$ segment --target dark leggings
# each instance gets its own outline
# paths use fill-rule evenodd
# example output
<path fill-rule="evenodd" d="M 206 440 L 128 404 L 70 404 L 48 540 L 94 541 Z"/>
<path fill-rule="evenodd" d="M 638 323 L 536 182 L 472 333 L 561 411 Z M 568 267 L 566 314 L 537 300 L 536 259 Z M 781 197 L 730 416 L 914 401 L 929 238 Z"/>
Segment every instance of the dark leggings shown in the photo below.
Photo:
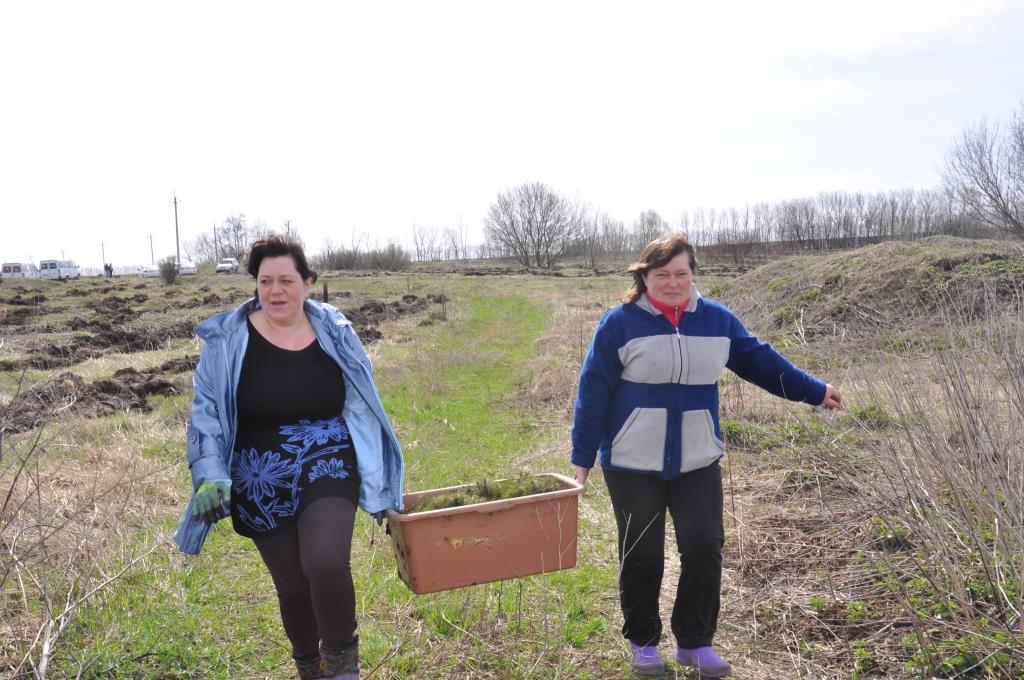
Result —
<path fill-rule="evenodd" d="M 720 604 L 722 549 L 724 541 L 722 477 L 718 462 L 667 481 L 656 476 L 629 472 L 604 471 L 603 475 L 609 490 L 618 528 L 620 571 L 620 600 L 624 618 L 623 635 L 637 645 L 654 645 L 661 639 L 662 627 L 659 611 L 659 598 L 664 568 L 666 507 L 673 517 L 681 568 L 671 620 L 672 631 L 680 647 L 689 648 L 711 645 L 716 628 Z"/>
<path fill-rule="evenodd" d="M 350 566 L 351 543 L 356 509 L 351 501 L 338 497 L 325 497 L 312 502 L 300 515 L 296 521 L 282 526 L 269 535 L 253 539 L 272 577 L 277 591 L 283 625 L 293 649 L 293 656 L 296 660 L 307 661 L 318 657 L 320 641 L 329 650 L 344 650 L 354 641 L 356 629 L 355 595 Z"/>

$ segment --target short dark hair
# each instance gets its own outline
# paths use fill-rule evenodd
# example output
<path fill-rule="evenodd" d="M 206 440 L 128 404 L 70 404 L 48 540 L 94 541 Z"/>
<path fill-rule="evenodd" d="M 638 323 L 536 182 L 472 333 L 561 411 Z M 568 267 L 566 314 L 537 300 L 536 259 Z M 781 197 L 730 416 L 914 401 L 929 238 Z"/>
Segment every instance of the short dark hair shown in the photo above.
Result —
<path fill-rule="evenodd" d="M 647 288 L 643 278 L 650 270 L 665 266 L 673 259 L 684 252 L 688 257 L 690 267 L 692 272 L 696 273 L 697 265 L 694 246 L 689 242 L 686 234 L 681 231 L 663 236 L 648 243 L 642 252 L 639 259 L 627 268 L 627 272 L 633 275 L 633 283 L 623 296 L 622 301 L 626 303 L 636 302 Z"/>
<path fill-rule="evenodd" d="M 272 234 L 266 237 L 256 240 L 250 247 L 247 264 L 247 271 L 255 279 L 258 275 L 260 264 L 265 257 L 291 256 L 297 270 L 303 280 L 311 279 L 316 282 L 318 274 L 309 267 L 301 242 L 293 238 Z"/>

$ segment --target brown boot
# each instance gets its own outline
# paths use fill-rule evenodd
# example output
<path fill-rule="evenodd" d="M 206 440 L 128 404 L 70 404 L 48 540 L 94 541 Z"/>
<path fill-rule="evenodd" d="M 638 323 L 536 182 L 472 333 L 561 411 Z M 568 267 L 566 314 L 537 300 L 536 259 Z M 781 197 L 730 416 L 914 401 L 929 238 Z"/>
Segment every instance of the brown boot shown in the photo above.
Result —
<path fill-rule="evenodd" d="M 348 647 L 340 650 L 335 650 L 325 647 L 321 647 L 321 655 L 323 662 L 323 679 L 328 680 L 358 680 L 359 676 L 358 645 L 358 636 Z"/>
<path fill-rule="evenodd" d="M 300 661 L 296 660 L 296 664 L 299 680 L 317 680 L 323 678 L 323 664 L 322 659 L 318 658 L 311 661 Z"/>

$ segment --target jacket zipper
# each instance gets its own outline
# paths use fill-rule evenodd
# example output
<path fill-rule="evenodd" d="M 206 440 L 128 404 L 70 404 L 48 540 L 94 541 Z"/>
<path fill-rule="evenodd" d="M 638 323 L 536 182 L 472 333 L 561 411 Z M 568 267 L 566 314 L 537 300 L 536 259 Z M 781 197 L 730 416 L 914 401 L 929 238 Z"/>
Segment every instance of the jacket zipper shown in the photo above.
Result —
<path fill-rule="evenodd" d="M 676 359 L 679 368 L 678 377 L 674 376 L 675 380 L 672 386 L 672 397 L 669 411 L 666 415 L 669 423 L 668 444 L 668 455 L 663 465 L 663 472 L 667 478 L 675 474 L 672 463 L 675 452 L 681 448 L 680 434 L 681 430 L 681 424 L 677 422 L 679 410 L 678 403 L 680 392 L 679 382 L 682 378 L 683 365 L 682 361 L 681 336 L 678 326 L 674 326 L 666 317 L 666 321 L 670 324 L 675 332 Z M 673 311 L 678 312 L 678 307 Z"/>
<path fill-rule="evenodd" d="M 678 403 L 683 393 L 683 372 L 684 368 L 683 343 L 683 337 L 680 330 L 683 318 L 677 306 L 674 311 L 678 315 L 679 323 L 675 326 L 676 338 L 676 345 L 680 370 L 679 378 L 673 388 L 677 398 L 673 400 L 674 404 L 673 415 L 674 430 L 673 437 L 677 438 L 677 442 L 672 451 L 678 453 L 677 465 L 671 474 L 677 474 L 681 473 L 683 453 L 682 448 L 682 404 Z"/>

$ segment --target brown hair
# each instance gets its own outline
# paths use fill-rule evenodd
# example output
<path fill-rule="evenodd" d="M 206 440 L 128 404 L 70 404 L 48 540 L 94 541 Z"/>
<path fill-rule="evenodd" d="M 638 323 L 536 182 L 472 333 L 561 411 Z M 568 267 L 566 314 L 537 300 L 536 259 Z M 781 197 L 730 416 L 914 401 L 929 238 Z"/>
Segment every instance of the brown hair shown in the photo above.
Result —
<path fill-rule="evenodd" d="M 255 241 L 250 247 L 247 264 L 247 271 L 253 278 L 257 277 L 261 262 L 266 257 L 291 256 L 296 269 L 304 281 L 311 278 L 314 283 L 317 279 L 317 273 L 309 267 L 302 245 L 296 239 L 273 234 L 267 237 Z"/>
<path fill-rule="evenodd" d="M 633 282 L 629 289 L 623 294 L 622 303 L 634 303 L 647 289 L 643 277 L 652 269 L 659 268 L 665 266 L 673 259 L 684 252 L 688 257 L 691 270 L 696 274 L 697 264 L 694 248 L 684 232 L 676 232 L 653 240 L 647 244 L 641 253 L 639 260 L 627 267 L 627 272 L 633 274 Z"/>

